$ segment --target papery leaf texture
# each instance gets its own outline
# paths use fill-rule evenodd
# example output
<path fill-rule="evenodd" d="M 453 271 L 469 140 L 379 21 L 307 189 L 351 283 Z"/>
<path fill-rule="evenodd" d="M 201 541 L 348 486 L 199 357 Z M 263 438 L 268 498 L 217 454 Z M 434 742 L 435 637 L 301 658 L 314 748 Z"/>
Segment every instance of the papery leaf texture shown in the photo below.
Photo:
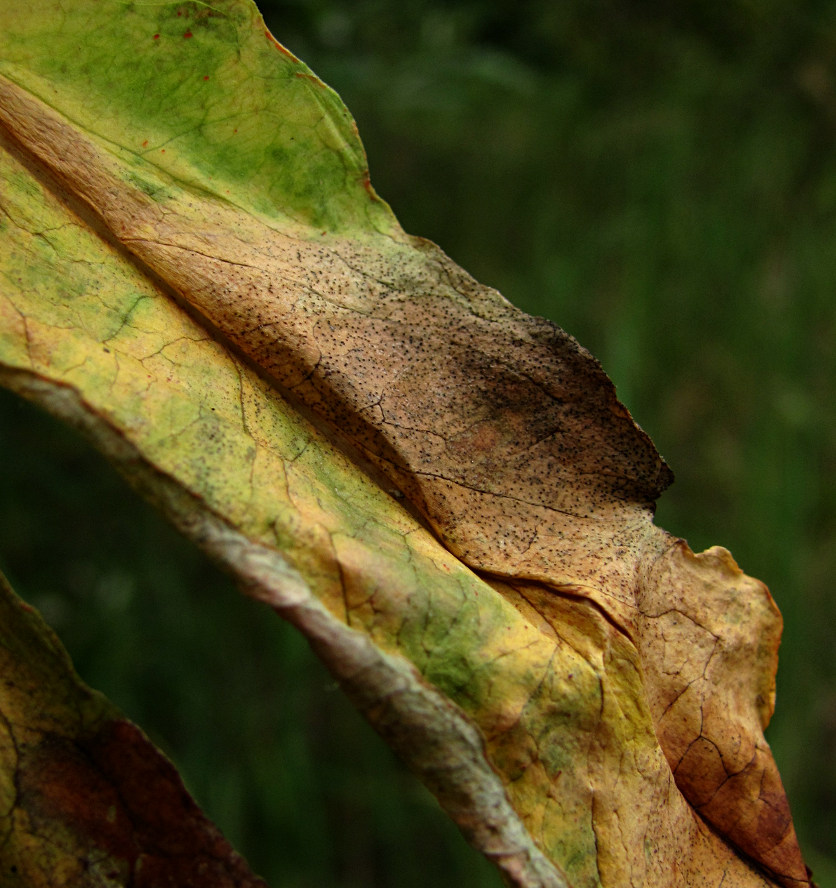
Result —
<path fill-rule="evenodd" d="M 436 245 L 406 234 L 370 185 L 365 155 L 352 120 L 339 98 L 274 38 L 249 0 L 149 4 L 103 0 L 37 0 L 0 8 L 0 381 L 85 431 L 129 479 L 256 596 L 300 627 L 358 707 L 433 791 L 473 844 L 495 861 L 510 884 L 564 886 L 809 885 L 779 775 L 762 732 L 773 711 L 781 617 L 765 585 L 744 575 L 725 549 L 697 553 L 653 524 L 653 503 L 673 477 L 593 356 L 553 323 L 527 315 L 459 268 Z"/>

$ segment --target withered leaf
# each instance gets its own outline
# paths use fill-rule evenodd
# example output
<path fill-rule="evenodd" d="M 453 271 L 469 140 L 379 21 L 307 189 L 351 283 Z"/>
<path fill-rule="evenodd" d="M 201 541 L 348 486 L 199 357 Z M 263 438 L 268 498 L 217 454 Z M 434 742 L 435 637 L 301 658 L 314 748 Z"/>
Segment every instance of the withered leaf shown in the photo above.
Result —
<path fill-rule="evenodd" d="M 173 884 L 185 888 L 266 888 L 190 798 L 173 766 L 141 732 L 100 695 L 87 688 L 74 673 L 67 654 L 37 613 L 15 595 L 0 575 L 0 795 L 2 799 L 0 880 L 6 888 L 69 885 L 129 884 L 138 888 Z"/>
<path fill-rule="evenodd" d="M 242 577 L 252 591 L 288 614 L 294 610 L 240 554 L 201 539 L 184 515 L 205 506 L 259 547 L 283 553 L 294 574 L 327 607 L 292 617 L 312 637 L 331 616 L 364 633 L 380 650 L 406 657 L 433 689 L 411 699 L 434 700 L 438 689 L 480 729 L 486 757 L 533 844 L 492 854 L 519 884 L 643 886 L 809 884 L 779 776 L 762 732 L 772 713 L 781 618 L 765 586 L 745 576 L 720 547 L 698 555 L 653 525 L 653 504 L 672 474 L 623 406 L 596 360 L 553 323 L 527 316 L 461 270 L 434 245 L 405 234 L 368 184 L 359 145 L 342 106 L 295 58 L 263 39 L 263 24 L 249 3 L 229 0 L 206 26 L 201 65 L 229 71 L 233 45 L 252 69 L 269 71 L 254 102 L 281 118 L 283 152 L 262 153 L 259 175 L 276 170 L 269 199 L 215 157 L 215 129 L 196 139 L 172 104 L 163 116 L 172 133 L 189 132 L 167 155 L 138 152 L 131 111 L 119 109 L 100 125 L 78 103 L 79 84 L 99 98 L 114 86 L 83 67 L 58 88 L 40 55 L 17 56 L 0 79 L 0 118 L 7 132 L 8 163 L 31 191 L 7 210 L 20 255 L 32 256 L 42 217 L 63 218 L 102 278 L 120 294 L 84 292 L 83 280 L 50 280 L 40 304 L 7 272 L 8 384 L 38 398 L 27 373 L 79 392 L 71 410 L 87 415 L 107 451 L 113 429 L 146 461 L 205 505 L 167 506 L 170 514 Z M 397 705 L 391 713 L 347 665 L 343 630 L 332 626 L 317 646 L 363 711 L 427 780 L 466 831 L 477 836 L 481 802 L 456 805 L 445 766 L 399 729 L 421 707 Z M 297 132 L 316 133 L 317 157 L 338 158 L 319 181 L 290 146 Z M 174 7 L 131 12 L 131 27 L 163 32 Z M 150 52 L 137 61 L 130 74 L 166 95 Z M 206 105 L 233 103 L 245 84 L 237 81 Z M 93 317 L 99 299 L 114 306 L 109 325 Z M 150 417 L 163 415 L 167 426 L 155 435 Z M 535 845 L 557 868 L 542 868 Z M 197 69 L 181 68 L 179 89 Z M 404 497 L 406 512 L 382 490 Z M 317 453 L 311 468 L 299 458 Z"/>

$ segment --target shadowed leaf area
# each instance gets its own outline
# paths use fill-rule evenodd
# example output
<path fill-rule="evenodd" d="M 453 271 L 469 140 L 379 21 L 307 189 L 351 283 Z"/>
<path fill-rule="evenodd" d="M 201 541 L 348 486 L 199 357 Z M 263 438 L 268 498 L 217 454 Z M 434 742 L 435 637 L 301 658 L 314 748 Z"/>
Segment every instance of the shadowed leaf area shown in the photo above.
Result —
<path fill-rule="evenodd" d="M 267 602 L 302 631 L 358 708 L 429 787 L 472 843 L 494 861 L 511 884 L 560 886 L 809 885 L 781 781 L 762 732 L 773 712 L 780 616 L 765 585 L 744 575 L 724 548 L 697 553 L 653 524 L 654 501 L 673 478 L 647 436 L 633 421 L 595 358 L 553 323 L 527 315 L 459 269 L 435 244 L 407 235 L 370 186 L 362 145 L 342 102 L 268 32 L 256 8 L 247 2 L 130 5 L 38 0 L 24 12 L 1 10 L 0 115 L 4 190 L 0 200 L 0 381 L 85 431 L 128 478 L 233 575 L 250 595 Z M 54 748 L 83 785 L 87 778 L 59 718 Z M 44 834 L 69 815 L 60 800 L 36 805 L 46 818 L 33 829 Z M 130 859 L 100 812 L 93 819 L 107 854 Z M 9 847 L 26 840 L 12 806 L 6 820 Z M 25 773 L 52 768 L 35 750 Z M 90 775 L 90 799 L 107 799 Z"/>
<path fill-rule="evenodd" d="M 3 839 L 0 869 L 4 886 L 103 884 L 162 885 L 263 888 L 265 883 L 256 877 L 187 794 L 174 767 L 154 748 L 138 728 L 122 718 L 109 701 L 80 683 L 62 646 L 34 610 L 19 600 L 0 576 L 0 610 L 2 614 L 0 648 L 3 680 L 0 791 L 4 800 Z"/>

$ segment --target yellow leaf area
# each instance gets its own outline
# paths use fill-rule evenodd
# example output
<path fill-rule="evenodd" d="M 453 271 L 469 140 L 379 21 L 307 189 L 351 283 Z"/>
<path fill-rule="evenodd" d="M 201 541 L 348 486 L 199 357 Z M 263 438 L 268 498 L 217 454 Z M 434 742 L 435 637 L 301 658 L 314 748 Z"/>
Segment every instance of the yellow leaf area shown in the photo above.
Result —
<path fill-rule="evenodd" d="M 0 865 L 0 881 L 5 888 L 98 885 L 200 885 L 209 888 L 265 888 L 191 800 L 171 763 L 156 750 L 138 728 L 123 718 L 101 695 L 88 689 L 75 674 L 65 650 L 36 612 L 17 598 L 0 575 Z"/>
<path fill-rule="evenodd" d="M 646 435 L 635 426 L 595 360 L 557 327 L 519 312 L 493 291 L 477 284 L 431 244 L 406 236 L 367 185 L 343 109 L 297 66 L 290 73 L 306 92 L 271 110 L 285 128 L 283 160 L 297 135 L 317 133 L 314 170 L 294 154 L 293 175 L 264 196 L 218 159 L 199 168 L 199 141 L 166 159 L 136 151 L 131 123 L 116 115 L 103 123 L 81 106 L 77 84 L 64 98 L 39 61 L 32 76 L 20 51 L 0 83 L 0 120 L 5 129 L 0 206 L 0 364 L 6 384 L 55 407 L 54 392 L 66 392 L 107 452 L 162 502 L 172 482 L 188 496 L 193 511 L 213 516 L 260 550 L 277 553 L 340 630 L 316 638 L 319 651 L 355 694 L 365 679 L 341 654 L 357 635 L 414 667 L 428 695 L 439 692 L 479 728 L 484 756 L 533 843 L 555 866 L 540 882 L 515 876 L 515 853 L 481 844 L 516 884 L 631 886 L 808 884 L 781 783 L 762 733 L 772 710 L 780 617 L 765 587 L 742 573 L 722 548 L 697 555 L 652 525 L 652 503 L 671 478 Z M 300 64 L 268 43 L 249 3 L 226 3 L 229 59 L 270 51 L 284 66 Z M 468 769 L 451 742 L 446 774 L 432 788 L 468 833 L 480 811 L 457 808 L 450 790 Z M 418 771 L 425 751 L 407 739 L 398 750 Z M 364 710 L 386 735 L 383 703 Z M 251 63 L 246 102 L 260 101 Z M 219 188 L 212 163 L 228 172 Z M 246 573 L 227 552 L 226 565 Z"/>

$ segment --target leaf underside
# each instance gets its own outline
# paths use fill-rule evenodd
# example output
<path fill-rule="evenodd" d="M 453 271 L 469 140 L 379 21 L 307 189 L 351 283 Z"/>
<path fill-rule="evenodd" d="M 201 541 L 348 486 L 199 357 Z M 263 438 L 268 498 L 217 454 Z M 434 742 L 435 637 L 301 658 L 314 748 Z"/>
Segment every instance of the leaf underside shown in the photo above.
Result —
<path fill-rule="evenodd" d="M 525 315 L 462 271 L 433 244 L 407 235 L 369 185 L 364 153 L 350 117 L 338 97 L 272 37 L 250 2 L 130 4 L 35 0 L 22 11 L 0 8 L 0 240 L 0 381 L 84 430 L 131 480 L 256 596 L 299 626 L 360 709 L 431 788 L 474 845 L 493 858 L 511 884 L 564 886 L 809 885 L 778 772 L 762 733 L 772 712 L 781 618 L 764 584 L 745 576 L 723 548 L 696 553 L 652 524 L 653 503 L 672 477 L 647 436 L 634 424 L 596 360 L 552 323 Z M 14 809 L 2 821 L 10 848 L 23 840 Z M 17 759 L 6 757 L 1 779 L 12 785 Z"/>

